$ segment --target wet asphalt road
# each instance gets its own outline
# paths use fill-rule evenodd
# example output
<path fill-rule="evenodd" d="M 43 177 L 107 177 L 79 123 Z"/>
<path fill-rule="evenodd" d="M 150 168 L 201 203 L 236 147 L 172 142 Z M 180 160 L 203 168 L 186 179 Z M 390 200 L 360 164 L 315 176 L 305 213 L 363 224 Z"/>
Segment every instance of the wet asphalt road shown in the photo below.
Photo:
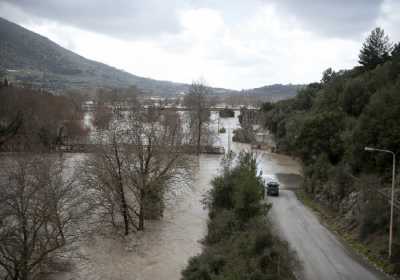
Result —
<path fill-rule="evenodd" d="M 292 247 L 296 251 L 304 269 L 302 279 L 307 279 L 311 280 L 324 279 L 328 280 L 332 279 L 361 280 L 386 279 L 372 268 L 366 265 L 341 244 L 335 236 L 331 232 L 321 225 L 316 216 L 299 201 L 291 190 L 282 190 L 280 196 L 269 199 L 273 204 L 271 216 L 276 225 L 278 225 L 279 230 Z"/>
<path fill-rule="evenodd" d="M 297 254 L 302 266 L 302 271 L 299 272 L 299 279 L 318 280 L 358 280 L 389 279 L 366 263 L 343 245 L 337 238 L 337 237 L 321 224 L 316 215 L 303 205 L 297 198 L 291 189 L 300 187 L 301 179 L 299 170 L 294 161 L 287 157 L 265 153 L 261 154 L 259 167 L 263 171 L 265 179 L 273 179 L 280 182 L 282 188 L 279 197 L 270 197 L 266 198 L 273 204 L 270 216 L 279 233 L 283 238 L 287 240 L 290 246 Z"/>
<path fill-rule="evenodd" d="M 302 181 L 301 175 L 302 171 L 301 165 L 298 162 L 287 156 L 260 151 L 255 150 L 258 155 L 258 167 L 266 181 L 271 180 L 279 181 L 281 185 L 280 197 L 268 197 L 268 199 L 273 205 L 269 215 L 279 234 L 288 242 L 290 247 L 295 251 L 302 265 L 302 270 L 298 272 L 299 279 L 312 280 L 358 280 L 389 279 L 369 265 L 357 255 L 342 244 L 335 235 L 322 225 L 314 213 L 303 205 L 294 194 L 293 189 L 299 188 Z M 224 119 L 222 122 L 225 127 L 231 130 L 239 126 L 237 118 L 233 119 Z M 231 149 L 237 153 L 241 151 L 250 149 L 249 145 L 236 143 L 232 142 Z M 221 143 L 226 149 L 228 142 L 227 137 L 221 137 Z"/>

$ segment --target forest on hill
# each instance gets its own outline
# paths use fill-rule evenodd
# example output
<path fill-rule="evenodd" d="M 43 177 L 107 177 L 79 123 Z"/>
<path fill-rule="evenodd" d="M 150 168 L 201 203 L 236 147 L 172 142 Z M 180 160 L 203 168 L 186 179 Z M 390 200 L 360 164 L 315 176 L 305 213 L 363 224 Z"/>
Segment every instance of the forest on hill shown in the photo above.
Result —
<path fill-rule="evenodd" d="M 400 43 L 393 44 L 382 29 L 376 28 L 371 33 L 362 46 L 359 56 L 359 65 L 350 70 L 335 71 L 328 69 L 324 72 L 320 83 L 313 83 L 300 90 L 295 98 L 274 103 L 264 103 L 262 109 L 264 113 L 264 125 L 275 135 L 278 149 L 301 159 L 304 165 L 304 191 L 316 201 L 332 210 L 341 225 L 359 241 L 370 249 L 376 259 L 387 258 L 390 209 L 388 200 L 392 177 L 392 156 L 387 153 L 366 151 L 364 147 L 369 147 L 389 150 L 396 154 L 400 152 Z M 392 263 L 398 263 L 400 259 L 400 232 L 396 227 L 399 223 L 400 219 L 396 217 L 392 259 Z M 399 272 L 400 266 L 391 264 L 389 270 Z"/>

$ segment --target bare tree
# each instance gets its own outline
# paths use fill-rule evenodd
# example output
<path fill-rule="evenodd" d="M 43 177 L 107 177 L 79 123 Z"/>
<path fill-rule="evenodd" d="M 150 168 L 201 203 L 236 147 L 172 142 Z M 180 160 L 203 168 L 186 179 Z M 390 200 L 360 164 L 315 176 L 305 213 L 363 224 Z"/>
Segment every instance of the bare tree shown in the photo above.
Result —
<path fill-rule="evenodd" d="M 210 114 L 209 107 L 211 106 L 210 97 L 209 98 L 210 91 L 208 87 L 202 82 L 193 82 L 190 87 L 189 92 L 185 95 L 184 100 L 184 104 L 189 110 L 189 127 L 192 139 L 196 146 L 196 151 L 197 155 L 201 152 L 201 148 L 202 136 L 204 135 L 204 131 L 210 121 Z"/>
<path fill-rule="evenodd" d="M 112 120 L 113 116 L 113 112 L 111 108 L 104 105 L 98 104 L 96 105 L 93 117 L 93 125 L 99 129 L 108 129 Z"/>
<path fill-rule="evenodd" d="M 20 280 L 35 279 L 43 272 L 43 266 L 54 254 L 59 252 L 78 239 L 80 230 L 77 225 L 88 213 L 90 208 L 87 197 L 83 196 L 77 188 L 74 175 L 65 176 L 63 163 L 57 160 L 36 156 L 22 155 L 24 156 L 7 162 L 7 168 L 2 169 L 0 181 L 1 188 L 0 197 L 0 276 L 6 279 Z"/>
<path fill-rule="evenodd" d="M 114 227 L 118 224 L 118 216 L 122 217 L 123 221 L 125 235 L 129 234 L 131 225 L 136 226 L 132 218 L 132 214 L 129 206 L 128 198 L 126 192 L 126 165 L 128 164 L 126 158 L 126 147 L 122 140 L 122 131 L 118 131 L 116 128 L 112 128 L 107 134 L 107 138 L 101 142 L 95 152 L 91 157 L 86 164 L 86 173 L 85 180 L 87 185 L 94 190 L 94 194 L 97 194 L 96 199 L 99 206 L 102 211 L 101 216 L 109 216 Z M 110 142 L 105 145 L 104 141 Z"/>
<path fill-rule="evenodd" d="M 85 101 L 89 99 L 89 98 L 88 94 L 80 90 L 72 90 L 72 89 L 67 91 L 63 94 L 71 105 L 75 110 L 78 113 L 82 112 L 82 106 Z"/>
<path fill-rule="evenodd" d="M 16 116 L 11 121 L 6 123 L 0 124 L 0 147 L 15 136 L 21 126 L 23 121 L 23 117 L 21 112 L 17 112 Z"/>
<path fill-rule="evenodd" d="M 177 113 L 164 114 L 159 110 L 150 111 L 135 112 L 130 116 L 129 146 L 128 159 L 130 164 L 128 165 L 129 187 L 136 200 L 136 208 L 134 211 L 138 219 L 138 230 L 144 230 L 144 221 L 146 217 L 162 215 L 163 207 L 163 198 L 165 190 L 172 185 L 181 182 L 187 182 L 188 178 L 190 166 L 184 151 L 182 123 Z"/>
<path fill-rule="evenodd" d="M 87 181 L 90 187 L 94 189 L 104 213 L 110 217 L 113 225 L 117 225 L 119 220 L 123 221 L 125 235 L 129 234 L 131 227 L 137 230 L 144 230 L 144 222 L 147 217 L 162 216 L 164 195 L 165 190 L 174 183 L 187 180 L 189 167 L 185 157 L 180 117 L 176 113 L 164 115 L 160 110 L 154 110 L 148 111 L 132 111 L 128 121 L 119 123 L 110 130 L 110 136 L 107 140 L 108 144 L 101 145 L 88 164 Z M 159 214 L 154 215 L 154 211 Z"/>
<path fill-rule="evenodd" d="M 55 95 L 47 92 L 42 92 L 31 90 L 24 88 L 8 87 L 0 90 L 0 126 L 8 126 L 8 124 L 13 124 L 6 132 L 11 130 L 15 137 L 7 139 L 7 145 L 11 151 L 19 150 L 32 151 L 48 150 L 63 142 L 63 139 L 85 136 L 86 132 L 83 128 L 82 123 L 83 114 L 76 109 L 68 99 L 64 96 Z M 16 112 L 20 114 L 16 116 Z"/>

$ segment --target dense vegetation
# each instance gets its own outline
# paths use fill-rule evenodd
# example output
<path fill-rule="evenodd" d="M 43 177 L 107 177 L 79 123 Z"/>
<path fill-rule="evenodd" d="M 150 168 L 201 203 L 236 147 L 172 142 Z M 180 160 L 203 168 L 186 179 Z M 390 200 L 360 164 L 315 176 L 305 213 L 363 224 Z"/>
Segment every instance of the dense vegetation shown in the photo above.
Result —
<path fill-rule="evenodd" d="M 248 153 L 239 155 L 238 164 L 232 168 L 230 159 L 223 161 L 223 172 L 212 180 L 212 188 L 205 202 L 209 210 L 208 232 L 204 240 L 204 248 L 201 254 L 190 259 L 188 266 L 182 273 L 182 279 L 186 280 L 237 279 L 294 279 L 293 270 L 294 259 L 290 254 L 286 245 L 272 234 L 271 227 L 265 216 L 270 206 L 263 202 L 264 192 L 264 184 L 262 178 L 257 173 L 255 155 Z"/>
<path fill-rule="evenodd" d="M 364 151 L 365 146 L 391 150 L 396 153 L 400 153 L 400 65 L 399 44 L 392 46 L 388 38 L 380 28 L 373 31 L 364 44 L 360 53 L 360 66 L 336 72 L 331 69 L 325 71 L 320 83 L 311 84 L 301 90 L 295 98 L 274 103 L 265 103 L 262 108 L 265 115 L 264 125 L 275 134 L 277 145 L 280 150 L 300 158 L 304 164 L 304 187 L 307 193 L 317 200 L 334 209 L 339 215 L 347 213 L 343 203 L 353 193 L 357 193 L 355 204 L 361 205 L 359 213 L 348 215 L 346 221 L 351 229 L 358 229 L 360 240 L 371 241 L 377 235 L 387 236 L 388 228 L 388 202 L 376 195 L 377 188 L 388 193 L 385 188 L 391 184 L 392 159 L 390 154 Z M 382 256 L 387 255 L 387 241 L 384 237 L 381 243 L 386 245 L 379 252 Z M 400 247 L 396 246 L 395 258 L 400 257 Z M 369 195 L 372 189 L 375 195 Z M 400 240 L 397 233 L 396 240 Z"/>

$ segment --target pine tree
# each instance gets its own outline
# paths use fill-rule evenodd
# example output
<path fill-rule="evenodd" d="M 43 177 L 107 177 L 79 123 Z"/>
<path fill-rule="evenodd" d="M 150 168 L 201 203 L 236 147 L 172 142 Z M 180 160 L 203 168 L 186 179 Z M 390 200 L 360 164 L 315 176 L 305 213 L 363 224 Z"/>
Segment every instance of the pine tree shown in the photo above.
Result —
<path fill-rule="evenodd" d="M 400 57 L 400 42 L 396 44 L 395 44 L 393 48 L 392 53 L 391 52 L 392 57 Z"/>
<path fill-rule="evenodd" d="M 389 38 L 385 33 L 383 29 L 376 27 L 370 34 L 364 43 L 359 55 L 359 63 L 363 66 L 368 69 L 374 69 L 378 65 L 384 63 L 390 57 L 390 53 L 392 49 L 392 45 Z"/>

